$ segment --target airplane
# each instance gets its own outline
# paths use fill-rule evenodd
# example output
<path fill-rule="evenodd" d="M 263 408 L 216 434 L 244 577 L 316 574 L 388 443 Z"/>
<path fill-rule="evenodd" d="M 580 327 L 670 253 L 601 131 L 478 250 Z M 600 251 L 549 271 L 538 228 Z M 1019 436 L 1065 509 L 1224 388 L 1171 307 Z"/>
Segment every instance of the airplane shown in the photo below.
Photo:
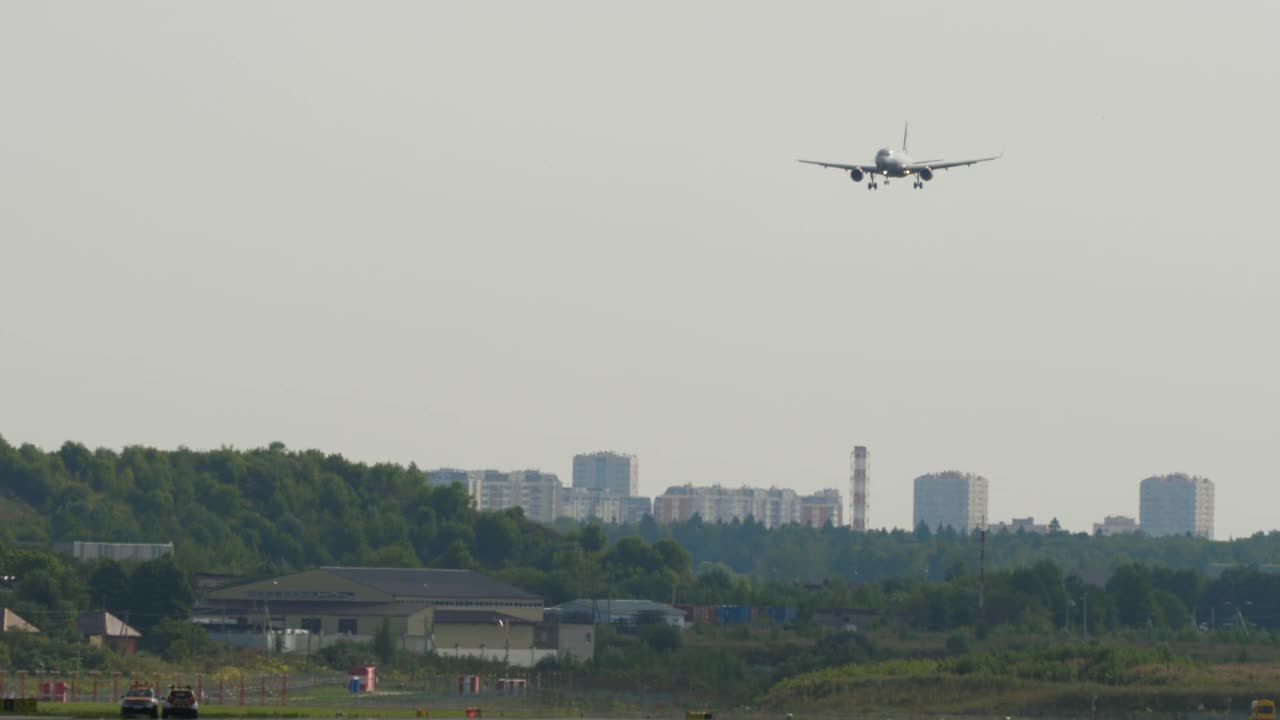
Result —
<path fill-rule="evenodd" d="M 806 160 L 798 160 L 798 162 L 817 165 L 827 168 L 835 168 L 848 171 L 853 182 L 861 182 L 864 177 L 869 176 L 868 190 L 878 189 L 877 176 L 884 177 L 884 184 L 888 185 L 890 178 L 903 178 L 915 175 L 913 189 L 922 189 L 925 182 L 933 179 L 935 170 L 946 169 L 1000 159 L 1004 154 L 970 160 L 952 161 L 933 160 L 925 161 L 914 161 L 906 154 L 909 124 L 904 127 L 904 134 L 902 152 L 897 152 L 889 148 L 882 148 L 876 154 L 873 165 L 853 165 Z"/>

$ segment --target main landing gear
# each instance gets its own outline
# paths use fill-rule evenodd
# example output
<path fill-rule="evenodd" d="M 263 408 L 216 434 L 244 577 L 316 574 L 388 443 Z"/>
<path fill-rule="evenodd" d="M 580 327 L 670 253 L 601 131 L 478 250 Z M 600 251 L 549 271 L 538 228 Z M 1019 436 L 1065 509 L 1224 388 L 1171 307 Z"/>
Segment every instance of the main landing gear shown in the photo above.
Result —
<path fill-rule="evenodd" d="M 920 180 L 916 180 L 913 185 L 914 189 L 923 189 L 924 185 L 924 181 Z"/>

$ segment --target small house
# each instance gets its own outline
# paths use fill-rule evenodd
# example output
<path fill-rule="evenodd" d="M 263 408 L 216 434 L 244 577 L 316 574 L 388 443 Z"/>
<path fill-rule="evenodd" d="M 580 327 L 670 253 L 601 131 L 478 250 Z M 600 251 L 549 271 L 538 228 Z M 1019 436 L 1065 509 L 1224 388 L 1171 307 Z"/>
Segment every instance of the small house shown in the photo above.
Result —
<path fill-rule="evenodd" d="M 80 615 L 77 621 L 78 630 L 91 645 L 98 647 L 104 647 L 117 653 L 131 655 L 137 652 L 137 640 L 141 637 L 141 633 L 105 610 L 88 612 Z"/>

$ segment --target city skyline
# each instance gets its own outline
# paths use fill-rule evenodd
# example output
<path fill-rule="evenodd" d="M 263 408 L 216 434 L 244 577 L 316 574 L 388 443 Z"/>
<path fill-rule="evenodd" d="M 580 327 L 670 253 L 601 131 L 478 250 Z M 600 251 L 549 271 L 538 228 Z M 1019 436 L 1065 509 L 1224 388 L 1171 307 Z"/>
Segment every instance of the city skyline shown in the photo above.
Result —
<path fill-rule="evenodd" d="M 1276 4 L 1078 3 L 1056 12 L 1011 0 L 971 3 L 653 4 L 357 4 L 119 3 L 64 6 L 21 0 L 0 4 L 1 158 L 4 333 L 0 333 L 0 434 L 13 443 L 255 448 L 274 440 L 376 463 L 543 468 L 569 479 L 568 459 L 583 448 L 622 448 L 644 459 L 641 492 L 716 481 L 846 491 L 851 442 L 874 453 L 872 527 L 905 526 L 912 516 L 912 478 L 940 468 L 959 468 L 990 479 L 990 517 L 1054 517 L 1078 531 L 1110 514 L 1137 515 L 1139 479 L 1178 471 L 1214 479 L 1217 539 L 1275 529 L 1280 487 L 1268 481 L 1280 388 L 1273 308 L 1280 307 L 1280 249 L 1267 230 L 1279 180 L 1271 174 L 1207 176 L 1187 158 L 1219 158 L 1228 145 L 1259 159 L 1280 155 L 1274 80 Z M 908 120 L 913 157 L 1005 157 L 916 191 L 897 181 L 875 192 L 795 159 L 859 160 L 869 148 L 897 145 Z M 913 51 L 904 53 L 897 33 L 872 33 L 851 53 L 848 28 L 909 28 Z M 1121 170 L 1108 159 L 1141 159 Z"/>
<path fill-rule="evenodd" d="M 921 509 L 922 481 L 931 487 L 952 479 L 979 482 L 980 488 L 974 497 L 979 504 L 975 510 L 965 509 L 964 530 L 972 530 L 985 525 L 992 528 L 1023 529 L 1034 532 L 1047 531 L 1050 520 L 1057 520 L 1062 531 L 1110 535 L 1140 530 L 1159 536 L 1189 532 L 1212 539 L 1215 519 L 1213 502 L 1214 486 L 1210 479 L 1178 473 L 1162 476 L 1149 476 L 1135 482 L 1138 510 L 1131 513 L 1122 510 L 1102 509 L 1104 515 L 1081 527 L 1074 527 L 1066 523 L 1052 510 L 1041 512 L 1038 508 L 1026 507 L 1018 511 L 1027 513 L 1023 518 L 1015 514 L 996 517 L 989 510 L 992 494 L 989 481 L 981 475 L 957 471 L 917 475 L 912 481 L 912 520 L 910 524 L 871 526 L 862 529 L 895 529 L 914 530 L 919 524 L 922 512 L 934 519 L 931 527 L 950 525 L 946 519 L 938 520 L 939 508 Z M 1203 489 L 1193 494 L 1200 507 L 1199 515 L 1192 509 L 1194 529 L 1176 527 L 1172 530 L 1152 523 L 1145 527 L 1134 519 L 1143 513 L 1143 505 L 1147 503 L 1148 485 L 1154 481 L 1173 482 L 1182 479 L 1197 487 L 1208 486 L 1207 495 Z M 638 495 L 652 499 L 652 514 L 659 519 L 659 498 L 685 489 L 764 492 L 783 490 L 794 494 L 799 499 L 812 499 L 830 493 L 848 500 L 852 512 L 846 515 L 842 506 L 833 515 L 834 524 L 859 530 L 856 524 L 856 504 L 852 494 L 843 497 L 837 489 L 823 488 L 810 493 L 784 485 L 755 486 L 724 481 L 710 481 L 698 484 L 692 482 L 667 486 L 664 491 Z M 595 451 L 573 455 L 573 466 L 576 472 L 581 467 L 580 462 L 589 459 L 594 467 L 598 459 L 605 456 L 624 461 L 633 469 L 638 466 L 638 455 L 609 451 Z M 424 471 L 429 474 L 459 473 L 458 481 L 468 484 L 466 476 L 487 473 L 540 473 L 556 480 L 557 473 L 544 473 L 539 469 L 458 471 L 450 467 Z M 860 471 L 867 475 L 869 448 L 859 445 L 851 455 L 850 488 L 858 487 L 853 475 Z M 567 491 L 595 488 L 599 481 L 580 480 L 562 488 Z M 469 485 L 473 497 L 477 496 L 474 479 Z M 604 478 L 602 471 L 595 471 L 592 478 Z M 582 519 L 601 515 L 580 513 Z M 1155 518 L 1155 512 L 1148 508 L 1147 513 Z M 1045 522 L 1034 523 L 1036 516 Z M 1207 497 L 1207 509 L 1202 504 Z M 682 517 L 687 520 L 687 508 Z"/>

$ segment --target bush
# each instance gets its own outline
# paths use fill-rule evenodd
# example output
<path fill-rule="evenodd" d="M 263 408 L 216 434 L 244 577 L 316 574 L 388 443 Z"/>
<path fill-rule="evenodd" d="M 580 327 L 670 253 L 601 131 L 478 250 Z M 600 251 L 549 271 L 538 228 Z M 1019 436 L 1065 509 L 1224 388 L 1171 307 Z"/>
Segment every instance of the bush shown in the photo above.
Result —
<path fill-rule="evenodd" d="M 950 635 L 946 642 L 946 649 L 949 655 L 962 655 L 967 654 L 970 650 L 970 642 L 967 634 L 962 631 L 956 631 Z"/>
<path fill-rule="evenodd" d="M 641 626 L 639 634 L 642 640 L 654 651 L 662 653 L 669 653 L 678 650 L 682 644 L 682 633 L 680 629 L 665 623 Z"/>

